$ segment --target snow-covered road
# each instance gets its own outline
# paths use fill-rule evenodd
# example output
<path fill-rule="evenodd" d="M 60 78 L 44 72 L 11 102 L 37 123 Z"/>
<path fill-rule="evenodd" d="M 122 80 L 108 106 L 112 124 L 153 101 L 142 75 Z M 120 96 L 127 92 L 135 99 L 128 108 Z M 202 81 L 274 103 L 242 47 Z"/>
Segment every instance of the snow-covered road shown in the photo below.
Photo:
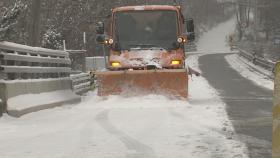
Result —
<path fill-rule="evenodd" d="M 272 76 L 270 72 L 261 68 L 238 56 L 238 54 L 223 54 L 226 53 L 239 53 L 237 52 L 230 52 L 229 48 L 226 45 L 225 37 L 233 31 L 234 22 L 234 18 L 224 23 L 220 24 L 215 28 L 205 33 L 199 42 L 199 47 L 198 47 L 200 54 L 204 54 L 199 59 L 199 66 L 202 72 L 202 74 L 207 80 L 219 93 L 219 95 L 226 104 L 227 113 L 232 123 L 233 123 L 236 134 L 246 145 L 248 150 L 248 154 L 250 158 L 271 158 L 272 138 L 272 97 L 273 81 L 267 76 Z"/>
<path fill-rule="evenodd" d="M 203 52 L 204 54 L 215 53 L 226 53 L 230 52 L 230 49 L 226 41 L 228 36 L 232 33 L 233 33 L 236 25 L 235 19 L 234 17 L 229 20 L 216 26 L 216 27 L 207 32 L 199 39 L 197 48 L 199 52 Z"/>
<path fill-rule="evenodd" d="M 96 92 L 92 92 L 83 98 L 83 102 L 77 105 L 67 105 L 53 109 L 32 113 L 19 118 L 12 118 L 6 115 L 0 119 L 0 150 L 1 158 L 98 158 L 247 158 L 247 148 L 245 144 L 239 140 L 227 115 L 225 103 L 220 99 L 216 90 L 212 88 L 205 78 L 201 77 L 195 77 L 189 80 L 190 88 L 189 86 L 190 97 L 188 101 L 175 100 L 171 100 L 163 96 L 155 95 L 141 96 L 125 98 L 121 96 L 111 96 L 105 99 L 96 96 Z M 215 29 L 206 34 L 200 42 L 199 51 L 206 51 L 209 47 L 208 42 L 213 41 L 211 37 L 218 31 Z M 215 44 L 219 46 L 220 50 L 213 50 L 211 44 L 211 51 L 221 51 L 225 52 L 229 50 L 224 44 L 224 37 L 226 33 L 226 29 L 223 34 L 218 37 Z M 199 69 L 198 59 L 199 55 L 193 55 L 187 58 L 187 62 L 192 68 Z M 217 27 L 231 26 L 232 21 L 227 22 Z"/>
<path fill-rule="evenodd" d="M 105 99 L 96 96 L 95 92 L 90 93 L 85 97 L 83 102 L 77 105 L 69 105 L 26 115 L 18 119 L 16 119 L 6 116 L 0 119 L 0 149 L 1 157 L 6 158 L 45 158 L 79 158 L 93 157 L 100 158 L 183 158 L 189 157 L 196 158 L 207 158 L 211 157 L 216 158 L 231 158 L 246 157 L 246 146 L 235 137 L 232 126 L 226 114 L 225 105 L 219 98 L 216 92 L 207 82 L 203 77 L 190 79 L 190 97 L 189 101 L 170 100 L 162 96 L 153 95 L 136 97 L 124 98 L 120 96 L 111 96 Z M 197 56 L 193 56 L 188 59 L 190 64 L 194 67 L 197 67 Z"/>

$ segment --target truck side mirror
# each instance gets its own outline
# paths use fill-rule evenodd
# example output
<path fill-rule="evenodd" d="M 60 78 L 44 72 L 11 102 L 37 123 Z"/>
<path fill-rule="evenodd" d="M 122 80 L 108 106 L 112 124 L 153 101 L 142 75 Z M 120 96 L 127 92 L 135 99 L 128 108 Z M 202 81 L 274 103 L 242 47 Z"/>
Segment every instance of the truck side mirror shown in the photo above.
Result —
<path fill-rule="evenodd" d="M 188 41 L 194 41 L 195 39 L 195 33 L 193 32 L 191 32 L 187 34 L 187 37 Z"/>
<path fill-rule="evenodd" d="M 99 34 L 100 35 L 105 33 L 104 23 L 102 22 L 98 22 L 96 26 L 96 34 Z"/>
<path fill-rule="evenodd" d="M 193 19 L 189 18 L 191 19 L 186 20 L 187 30 L 187 39 L 190 41 L 194 41 L 195 39 L 194 27 L 194 23 Z"/>
<path fill-rule="evenodd" d="M 105 42 L 105 35 L 101 34 L 97 34 L 96 41 L 96 42 L 100 44 L 104 44 Z"/>
<path fill-rule="evenodd" d="M 104 23 L 102 22 L 98 22 L 96 26 L 96 42 L 100 44 L 104 44 L 105 42 L 105 37 L 104 32 L 105 34 Z"/>
<path fill-rule="evenodd" d="M 188 32 L 191 33 L 189 32 L 194 32 L 194 23 L 193 19 L 188 19 L 187 21 L 186 19 L 187 31 Z"/>

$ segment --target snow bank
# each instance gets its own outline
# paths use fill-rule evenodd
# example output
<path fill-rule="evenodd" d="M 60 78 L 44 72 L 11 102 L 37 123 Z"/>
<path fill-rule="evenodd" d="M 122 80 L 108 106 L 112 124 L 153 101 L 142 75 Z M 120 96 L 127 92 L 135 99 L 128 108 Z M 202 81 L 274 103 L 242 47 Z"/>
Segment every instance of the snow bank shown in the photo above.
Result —
<path fill-rule="evenodd" d="M 7 101 L 7 110 L 10 115 L 15 116 L 20 116 L 27 113 L 32 112 L 61 105 L 61 104 L 70 102 L 75 101 L 79 101 L 80 97 L 76 95 L 70 90 L 61 90 L 57 91 L 49 92 L 37 94 L 25 94 L 10 98 Z"/>
<path fill-rule="evenodd" d="M 261 66 L 254 65 L 247 60 L 241 57 L 236 54 L 232 54 L 234 55 L 229 55 L 225 57 L 226 61 L 228 62 L 230 66 L 244 77 L 252 81 L 256 84 L 262 87 L 272 90 L 274 89 L 274 81 L 267 76 L 272 76 L 272 73 L 260 67 Z M 257 70 L 259 71 L 256 71 Z M 260 72 L 262 73 L 259 73 Z"/>
<path fill-rule="evenodd" d="M 22 79 L 10 80 L 6 80 L 0 79 L 0 82 L 7 83 L 21 83 L 36 82 L 45 82 L 52 81 L 65 80 L 69 80 L 69 77 L 66 77 L 62 78 L 55 78 L 39 79 Z"/>

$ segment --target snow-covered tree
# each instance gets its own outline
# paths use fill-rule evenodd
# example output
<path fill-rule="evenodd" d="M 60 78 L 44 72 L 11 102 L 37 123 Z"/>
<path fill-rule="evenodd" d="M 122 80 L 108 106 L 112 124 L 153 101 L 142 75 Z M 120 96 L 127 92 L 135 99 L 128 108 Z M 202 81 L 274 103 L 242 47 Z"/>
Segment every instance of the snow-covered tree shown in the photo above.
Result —
<path fill-rule="evenodd" d="M 17 0 L 13 6 L 14 7 L 6 8 L 5 8 L 0 18 L 0 40 L 5 40 L 13 28 L 14 25 L 17 24 L 18 17 L 19 17 L 21 13 L 25 11 L 26 7 L 26 6 L 21 0 Z"/>
<path fill-rule="evenodd" d="M 43 36 L 43 42 L 42 40 L 43 47 L 51 49 L 61 49 L 62 47 L 62 37 L 61 33 L 59 33 L 54 27 L 50 27 L 52 28 L 49 28 Z"/>

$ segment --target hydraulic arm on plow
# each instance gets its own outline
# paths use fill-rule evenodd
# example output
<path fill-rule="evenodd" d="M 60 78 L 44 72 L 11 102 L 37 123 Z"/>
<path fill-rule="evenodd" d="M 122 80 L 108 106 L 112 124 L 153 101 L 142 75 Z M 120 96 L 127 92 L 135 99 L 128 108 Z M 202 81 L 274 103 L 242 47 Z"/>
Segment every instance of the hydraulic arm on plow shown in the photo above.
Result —
<path fill-rule="evenodd" d="M 104 52 L 108 55 L 107 66 L 107 71 L 101 71 L 95 73 L 97 79 L 98 89 L 98 95 L 103 96 L 134 92 L 148 94 L 146 93 L 166 94 L 169 96 L 188 98 L 188 71 L 185 65 L 185 58 L 184 45 L 186 42 L 194 40 L 194 28 L 193 19 L 185 20 L 182 14 L 180 6 L 170 6 L 154 5 L 152 6 L 131 6 L 121 7 L 113 9 L 108 29 L 105 35 L 104 23 L 100 22 L 97 27 L 96 31 L 97 35 L 97 42 L 109 48 L 107 52 Z M 187 27 L 187 32 L 185 35 L 185 24 Z"/>

